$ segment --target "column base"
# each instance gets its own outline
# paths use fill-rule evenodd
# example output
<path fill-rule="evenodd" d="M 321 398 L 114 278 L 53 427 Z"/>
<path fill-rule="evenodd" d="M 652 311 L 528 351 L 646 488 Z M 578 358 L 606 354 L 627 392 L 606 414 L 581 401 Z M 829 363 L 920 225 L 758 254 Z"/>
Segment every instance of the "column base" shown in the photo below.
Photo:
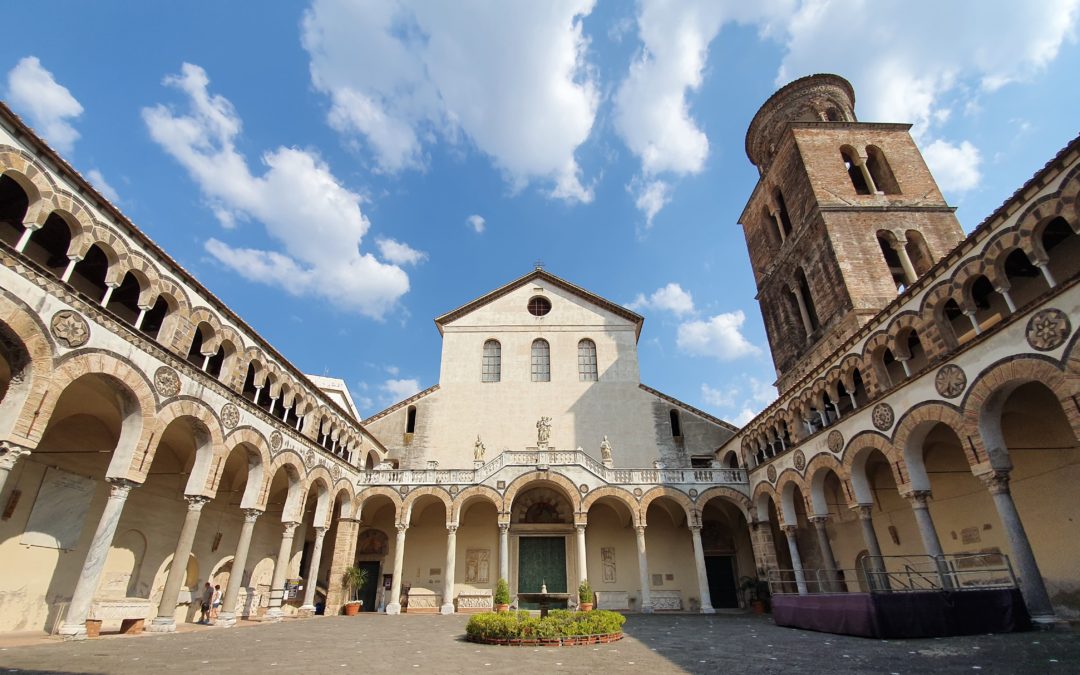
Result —
<path fill-rule="evenodd" d="M 220 612 L 217 621 L 212 625 L 219 627 L 232 627 L 237 623 L 238 619 L 235 613 Z"/>
<path fill-rule="evenodd" d="M 305 618 L 309 618 L 315 615 L 315 609 L 314 605 L 304 605 L 299 608 L 299 612 L 300 616 Z"/>
<path fill-rule="evenodd" d="M 388 615 L 397 615 L 401 613 L 401 607 L 400 603 L 390 603 L 386 605 L 385 612 Z"/>
<path fill-rule="evenodd" d="M 1071 630 L 1071 626 L 1069 622 L 1054 615 L 1037 615 L 1031 617 L 1033 627 L 1037 630 Z"/>
<path fill-rule="evenodd" d="M 155 617 L 146 628 L 147 632 L 162 633 L 170 633 L 176 631 L 175 617 Z"/>
<path fill-rule="evenodd" d="M 700 613 L 703 614 L 716 614 L 716 609 L 710 606 L 708 607 L 703 607 L 700 609 Z"/>
<path fill-rule="evenodd" d="M 58 633 L 66 640 L 85 640 L 88 638 L 85 624 L 69 623 L 66 622 L 61 624 Z"/>
<path fill-rule="evenodd" d="M 440 610 L 440 614 L 445 615 L 455 614 L 455 608 L 452 603 L 448 603 L 441 606 Z"/>
<path fill-rule="evenodd" d="M 284 617 L 284 612 L 279 606 L 274 608 L 270 608 L 266 613 L 263 620 L 267 622 L 280 622 Z"/>

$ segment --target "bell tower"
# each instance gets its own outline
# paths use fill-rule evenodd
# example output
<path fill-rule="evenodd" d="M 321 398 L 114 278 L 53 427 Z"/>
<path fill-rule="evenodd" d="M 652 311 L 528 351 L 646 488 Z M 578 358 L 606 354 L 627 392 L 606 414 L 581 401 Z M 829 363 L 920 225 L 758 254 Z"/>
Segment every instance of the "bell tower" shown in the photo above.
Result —
<path fill-rule="evenodd" d="M 963 239 L 962 229 L 938 188 L 910 134 L 910 124 L 859 122 L 854 112 L 855 91 L 844 78 L 826 73 L 801 78 L 781 88 L 764 103 L 751 122 L 746 139 L 746 152 L 761 176 L 739 220 L 743 227 L 758 290 L 759 301 L 782 394 L 823 357 L 834 350 Z"/>

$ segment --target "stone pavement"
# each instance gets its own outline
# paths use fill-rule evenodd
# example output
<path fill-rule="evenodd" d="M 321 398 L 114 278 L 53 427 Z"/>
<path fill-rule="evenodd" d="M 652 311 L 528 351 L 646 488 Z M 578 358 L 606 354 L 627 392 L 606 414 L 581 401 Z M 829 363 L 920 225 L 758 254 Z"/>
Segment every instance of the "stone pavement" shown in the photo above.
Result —
<path fill-rule="evenodd" d="M 625 625 L 626 639 L 610 645 L 557 648 L 517 648 L 477 645 L 462 640 L 467 616 L 390 616 L 371 614 L 354 617 L 322 617 L 231 629 L 207 629 L 168 635 L 117 636 L 77 643 L 52 642 L 40 645 L 0 648 L 0 672 L 122 673 L 173 672 L 200 673 L 400 673 L 545 673 L 549 672 L 742 673 L 1036 673 L 1043 675 L 1080 672 L 1080 633 L 1072 631 L 1038 632 L 925 640 L 883 641 L 835 636 L 775 627 L 769 618 L 750 615 L 631 615 Z"/>

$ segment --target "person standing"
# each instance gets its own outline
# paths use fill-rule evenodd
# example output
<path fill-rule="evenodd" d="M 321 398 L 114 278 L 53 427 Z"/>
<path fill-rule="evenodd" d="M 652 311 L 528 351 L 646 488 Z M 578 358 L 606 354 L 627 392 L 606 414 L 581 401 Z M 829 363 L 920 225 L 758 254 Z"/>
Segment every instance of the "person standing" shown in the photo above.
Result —
<path fill-rule="evenodd" d="M 214 625 L 216 623 L 222 602 L 222 593 L 220 585 L 215 585 L 213 591 L 211 598 L 210 621 L 210 625 Z"/>
<path fill-rule="evenodd" d="M 205 583 L 201 599 L 201 614 L 198 623 L 204 625 L 209 623 L 211 611 L 211 605 L 213 597 L 213 589 L 209 581 Z"/>

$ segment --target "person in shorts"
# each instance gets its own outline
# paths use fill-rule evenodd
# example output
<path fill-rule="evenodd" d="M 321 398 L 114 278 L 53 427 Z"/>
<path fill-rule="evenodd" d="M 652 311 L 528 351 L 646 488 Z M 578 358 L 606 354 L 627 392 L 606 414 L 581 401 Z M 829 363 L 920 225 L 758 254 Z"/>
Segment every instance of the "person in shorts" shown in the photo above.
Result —
<path fill-rule="evenodd" d="M 209 623 L 213 593 L 213 589 L 210 583 L 206 581 L 201 598 L 201 613 L 198 623 L 204 625 Z"/>
<path fill-rule="evenodd" d="M 222 593 L 220 585 L 215 585 L 213 591 L 211 598 L 210 621 L 210 625 L 213 625 L 217 620 L 222 602 Z"/>

